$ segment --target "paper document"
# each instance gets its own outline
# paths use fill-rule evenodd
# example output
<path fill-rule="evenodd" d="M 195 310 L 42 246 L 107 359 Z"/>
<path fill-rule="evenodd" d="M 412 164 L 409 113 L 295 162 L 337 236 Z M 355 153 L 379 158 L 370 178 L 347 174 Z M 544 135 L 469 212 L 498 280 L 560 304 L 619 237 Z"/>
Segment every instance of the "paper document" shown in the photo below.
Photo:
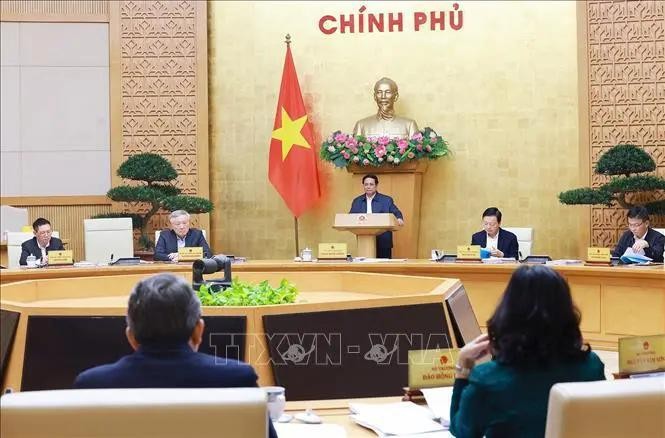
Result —
<path fill-rule="evenodd" d="M 411 402 L 395 402 L 397 403 L 376 404 L 350 403 L 349 408 L 354 415 L 351 415 L 351 419 L 360 425 L 372 429 L 380 436 L 394 436 L 413 435 L 434 432 L 442 432 L 446 430 L 439 422 L 434 420 L 434 416 L 430 410 Z"/>
<path fill-rule="evenodd" d="M 444 427 L 448 428 L 450 424 L 450 414 L 452 397 L 453 387 L 440 387 L 438 388 L 427 388 L 421 389 L 429 408 L 437 419 L 438 417 L 441 423 Z"/>

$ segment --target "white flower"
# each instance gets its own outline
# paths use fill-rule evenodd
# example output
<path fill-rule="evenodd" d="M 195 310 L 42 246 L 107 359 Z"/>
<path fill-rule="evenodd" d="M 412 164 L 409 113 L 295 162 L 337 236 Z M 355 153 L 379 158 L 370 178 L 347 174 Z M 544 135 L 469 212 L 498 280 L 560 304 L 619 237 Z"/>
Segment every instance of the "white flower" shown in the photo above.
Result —
<path fill-rule="evenodd" d="M 383 157 L 379 157 L 378 159 L 378 163 L 379 161 L 380 163 L 384 161 Z"/>
<path fill-rule="evenodd" d="M 358 156 L 354 156 L 353 159 L 354 162 L 359 162 L 359 160 L 360 160 Z"/>
<path fill-rule="evenodd" d="M 431 131 L 429 135 L 431 137 L 429 138 L 434 138 L 436 137 L 436 133 L 433 131 Z"/>
<path fill-rule="evenodd" d="M 329 152 L 335 152 L 335 150 L 334 146 L 330 146 L 327 148 Z"/>
<path fill-rule="evenodd" d="M 394 157 L 394 164 L 399 164 L 400 160 L 400 159 L 396 157 L 395 159 Z"/>

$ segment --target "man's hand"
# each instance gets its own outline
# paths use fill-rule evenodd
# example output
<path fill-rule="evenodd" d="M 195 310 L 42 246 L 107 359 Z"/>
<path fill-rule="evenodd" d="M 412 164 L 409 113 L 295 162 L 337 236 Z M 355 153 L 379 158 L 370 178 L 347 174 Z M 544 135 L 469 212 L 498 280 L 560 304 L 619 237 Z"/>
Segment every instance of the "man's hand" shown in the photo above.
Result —
<path fill-rule="evenodd" d="M 498 249 L 492 248 L 490 251 L 491 256 L 503 258 L 501 257 L 504 257 L 504 253 Z"/>
<path fill-rule="evenodd" d="M 649 245 L 647 241 L 643 239 L 636 239 L 634 244 L 632 247 L 633 251 L 637 252 L 649 247 Z"/>
<path fill-rule="evenodd" d="M 176 263 L 179 261 L 179 253 L 175 252 L 174 253 L 170 253 L 168 256 L 171 262 Z"/>
<path fill-rule="evenodd" d="M 404 224 L 404 223 L 403 219 L 399 218 L 398 217 L 397 222 L 399 226 L 403 226 Z"/>

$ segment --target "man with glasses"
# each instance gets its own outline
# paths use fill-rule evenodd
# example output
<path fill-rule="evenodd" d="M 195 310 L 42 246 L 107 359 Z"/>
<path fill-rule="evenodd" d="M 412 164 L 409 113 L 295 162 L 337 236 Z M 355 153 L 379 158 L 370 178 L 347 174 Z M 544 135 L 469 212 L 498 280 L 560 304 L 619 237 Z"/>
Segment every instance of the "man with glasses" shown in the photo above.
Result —
<path fill-rule="evenodd" d="M 628 230 L 623 233 L 612 253 L 613 257 L 621 257 L 629 250 L 636 254 L 643 255 L 650 258 L 655 262 L 663 262 L 663 254 L 665 243 L 665 236 L 662 234 L 650 228 L 649 214 L 646 208 L 642 206 L 634 206 L 628 212 Z"/>
<path fill-rule="evenodd" d="M 490 251 L 490 255 L 494 257 L 509 258 L 518 258 L 519 244 L 516 235 L 504 229 L 500 228 L 502 218 L 502 214 L 498 208 L 494 207 L 490 207 L 485 210 L 482 215 L 482 221 L 483 231 L 472 234 L 471 245 L 478 245 Z"/>
<path fill-rule="evenodd" d="M 35 237 L 22 243 L 22 252 L 18 263 L 23 266 L 27 265 L 27 257 L 31 255 L 35 256 L 37 260 L 41 260 L 41 264 L 48 264 L 48 252 L 51 251 L 65 250 L 61 240 L 52 236 L 52 231 L 51 224 L 47 219 L 39 218 L 32 223 L 33 231 Z"/>

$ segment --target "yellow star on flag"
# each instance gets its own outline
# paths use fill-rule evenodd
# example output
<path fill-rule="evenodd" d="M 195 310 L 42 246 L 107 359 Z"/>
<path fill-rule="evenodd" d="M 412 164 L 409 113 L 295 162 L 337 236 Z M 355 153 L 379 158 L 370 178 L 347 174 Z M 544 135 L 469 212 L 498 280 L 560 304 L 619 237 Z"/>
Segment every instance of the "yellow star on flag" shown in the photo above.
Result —
<path fill-rule="evenodd" d="M 307 114 L 293 121 L 282 106 L 281 113 L 281 127 L 273 131 L 272 138 L 280 140 L 282 144 L 282 161 L 284 161 L 294 145 L 306 148 L 311 148 L 306 139 L 302 136 L 301 131 L 307 120 Z"/>

